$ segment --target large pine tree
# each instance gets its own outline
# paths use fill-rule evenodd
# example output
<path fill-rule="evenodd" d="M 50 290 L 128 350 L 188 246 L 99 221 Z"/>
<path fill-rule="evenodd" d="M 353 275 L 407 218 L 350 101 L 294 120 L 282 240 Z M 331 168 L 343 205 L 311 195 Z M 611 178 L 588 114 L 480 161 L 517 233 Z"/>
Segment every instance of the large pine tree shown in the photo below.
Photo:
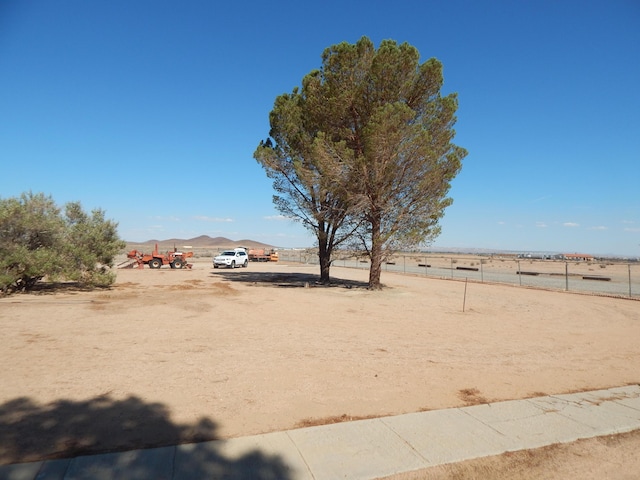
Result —
<path fill-rule="evenodd" d="M 274 180 L 276 207 L 285 214 L 301 220 L 317 234 L 322 278 L 328 280 L 331 251 L 340 243 L 355 239 L 371 259 L 369 288 L 381 288 L 380 277 L 382 263 L 397 250 L 428 242 L 437 236 L 440 230 L 438 223 L 451 199 L 447 197 L 451 181 L 459 171 L 467 151 L 453 144 L 457 94 L 442 96 L 440 92 L 443 84 L 442 64 L 434 57 L 421 64 L 417 49 L 405 43 L 399 45 L 393 40 L 384 40 L 377 50 L 368 38 L 363 37 L 356 44 L 342 43 L 326 49 L 322 57 L 322 68 L 305 76 L 301 90 L 278 97 L 270 117 L 272 141 L 262 142 L 255 156 Z"/>

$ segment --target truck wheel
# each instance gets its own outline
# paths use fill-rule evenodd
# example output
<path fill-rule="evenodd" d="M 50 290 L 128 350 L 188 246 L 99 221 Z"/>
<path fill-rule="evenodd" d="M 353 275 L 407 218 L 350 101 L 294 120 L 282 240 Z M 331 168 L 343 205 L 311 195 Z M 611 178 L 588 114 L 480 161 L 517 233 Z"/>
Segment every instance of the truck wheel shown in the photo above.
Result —
<path fill-rule="evenodd" d="M 235 261 L 232 261 L 230 265 L 231 270 L 232 269 L 235 269 Z"/>
<path fill-rule="evenodd" d="M 245 260 L 242 266 L 243 268 L 247 268 L 248 264 L 248 260 Z"/>
<path fill-rule="evenodd" d="M 182 260 L 174 260 L 172 264 L 172 267 L 178 269 L 182 269 L 184 265 Z"/>
<path fill-rule="evenodd" d="M 158 269 L 162 266 L 162 262 L 158 259 L 156 258 L 152 258 L 148 263 L 150 268 L 153 269 Z"/>

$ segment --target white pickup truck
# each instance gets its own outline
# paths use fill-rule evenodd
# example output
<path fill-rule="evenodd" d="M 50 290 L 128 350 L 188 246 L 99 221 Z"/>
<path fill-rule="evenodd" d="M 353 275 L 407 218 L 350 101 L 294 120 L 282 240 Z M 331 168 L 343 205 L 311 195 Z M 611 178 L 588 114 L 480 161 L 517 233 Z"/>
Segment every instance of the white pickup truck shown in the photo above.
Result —
<path fill-rule="evenodd" d="M 235 268 L 241 266 L 246 268 L 248 265 L 248 254 L 244 248 L 236 248 L 233 250 L 224 251 L 218 255 L 213 259 L 213 267 L 218 268 L 222 266 L 229 268 Z"/>

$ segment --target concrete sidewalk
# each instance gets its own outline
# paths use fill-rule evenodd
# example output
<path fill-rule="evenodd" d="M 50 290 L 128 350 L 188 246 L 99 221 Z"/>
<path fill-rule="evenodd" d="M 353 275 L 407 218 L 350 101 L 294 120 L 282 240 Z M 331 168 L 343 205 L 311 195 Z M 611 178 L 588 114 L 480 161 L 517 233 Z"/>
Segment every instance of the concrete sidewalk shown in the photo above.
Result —
<path fill-rule="evenodd" d="M 176 446 L 78 457 L 69 459 L 0 466 L 0 480 L 97 480 L 159 479 L 173 480 L 228 479 L 320 480 L 331 479 L 371 479 L 458 461 L 586 438 L 640 429 L 640 385 L 604 390 L 503 402 L 319 426 L 253 436 Z"/>

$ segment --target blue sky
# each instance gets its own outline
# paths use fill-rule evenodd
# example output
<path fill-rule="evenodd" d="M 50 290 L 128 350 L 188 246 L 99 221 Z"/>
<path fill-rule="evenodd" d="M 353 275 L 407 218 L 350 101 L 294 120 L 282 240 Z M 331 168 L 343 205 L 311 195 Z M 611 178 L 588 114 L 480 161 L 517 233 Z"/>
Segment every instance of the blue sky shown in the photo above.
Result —
<path fill-rule="evenodd" d="M 283 247 L 311 246 L 314 239 L 301 226 L 282 219 L 272 205 L 272 184 L 252 156 L 256 145 L 269 134 L 268 115 L 277 96 L 299 86 L 304 75 L 321 65 L 321 52 L 330 45 L 367 36 L 377 45 L 383 38 L 410 43 L 419 49 L 423 61 L 434 56 L 444 64 L 444 93 L 458 92 L 459 104 L 456 143 L 470 151 L 449 194 L 454 200 L 441 223 L 442 233 L 433 246 L 606 254 L 640 256 L 640 3 L 636 0 L 586 1 L 409 1 L 241 2 L 137 0 L 0 0 L 0 197 L 8 198 L 30 190 L 51 195 L 59 205 L 78 199 L 87 211 L 98 207 L 119 224 L 120 237 L 132 241 L 204 235 L 261 241 Z"/>

